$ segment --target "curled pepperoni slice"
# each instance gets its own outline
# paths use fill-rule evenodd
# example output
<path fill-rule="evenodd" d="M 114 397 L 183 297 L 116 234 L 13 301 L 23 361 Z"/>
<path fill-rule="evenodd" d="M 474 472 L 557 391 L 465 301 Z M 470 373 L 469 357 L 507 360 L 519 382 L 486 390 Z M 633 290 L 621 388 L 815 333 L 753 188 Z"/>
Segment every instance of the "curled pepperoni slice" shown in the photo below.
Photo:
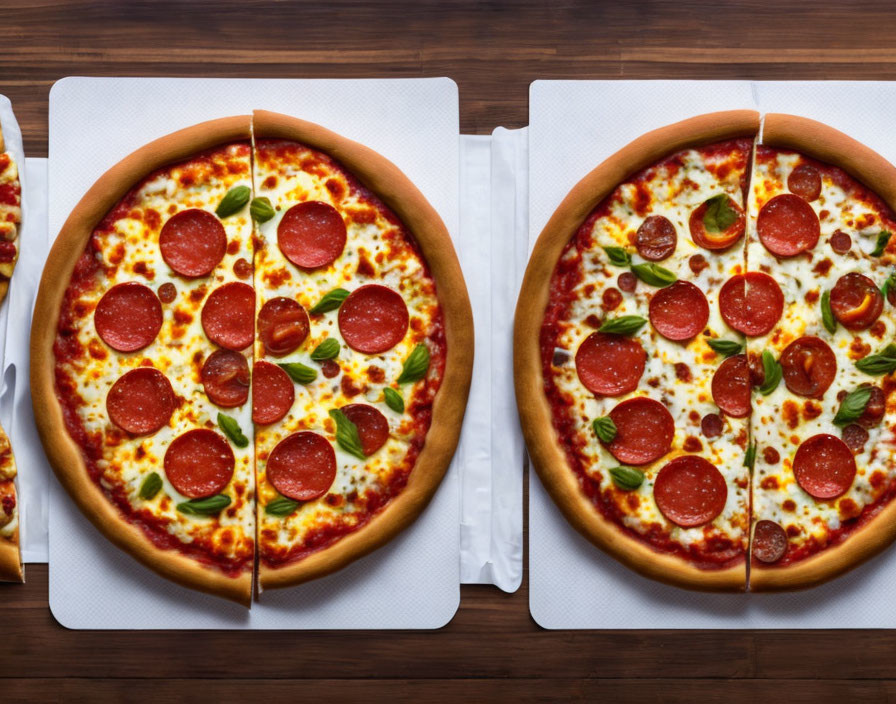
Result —
<path fill-rule="evenodd" d="M 713 250 L 721 250 L 726 249 L 738 241 L 743 235 L 745 231 L 745 216 L 742 207 L 728 196 L 727 203 L 727 208 L 734 212 L 736 216 L 733 222 L 726 228 L 720 231 L 712 231 L 707 228 L 705 220 L 708 210 L 712 207 L 717 208 L 717 196 L 707 200 L 692 212 L 689 221 L 689 228 L 693 242 L 704 249 Z"/>
<path fill-rule="evenodd" d="M 740 354 L 728 358 L 719 367 L 712 378 L 711 391 L 713 399 L 717 406 L 728 415 L 735 418 L 742 418 L 748 416 L 751 410 L 751 394 L 750 371 L 746 355 Z"/>
<path fill-rule="evenodd" d="M 349 404 L 340 409 L 348 419 L 357 426 L 363 452 L 367 456 L 372 455 L 384 445 L 389 436 L 389 425 L 384 415 L 374 407 L 366 404 Z"/>
<path fill-rule="evenodd" d="M 579 378 L 587 389 L 596 394 L 607 396 L 618 396 L 636 389 L 645 368 L 646 354 L 639 341 L 634 338 L 596 332 L 588 336 L 578 348 L 575 358 L 576 368 Z"/>
<path fill-rule="evenodd" d="M 809 398 L 821 398 L 834 380 L 837 370 L 836 358 L 829 345 L 818 337 L 806 336 L 796 339 L 786 347 L 780 357 L 785 384 L 791 392 Z"/>
<path fill-rule="evenodd" d="M 248 400 L 250 381 L 250 377 L 248 363 L 244 355 L 231 350 L 216 350 L 204 362 L 200 375 L 207 397 L 215 404 L 221 407 L 228 408 L 240 406 Z"/>
<path fill-rule="evenodd" d="M 667 408 L 657 401 L 642 396 L 621 402 L 610 411 L 609 416 L 618 430 L 612 442 L 605 444 L 608 451 L 622 464 L 641 465 L 652 462 L 667 453 L 671 447 L 675 429 L 673 419 Z"/>
<path fill-rule="evenodd" d="M 227 240 L 223 224 L 211 213 L 198 209 L 188 209 L 180 212 L 168 219 L 162 228 L 159 238 L 159 245 L 163 259 L 175 272 L 183 276 L 192 278 L 204 276 L 210 273 L 222 259 L 226 252 Z"/>
<path fill-rule="evenodd" d="M 258 334 L 267 352 L 273 356 L 280 357 L 290 353 L 299 347 L 308 335 L 310 328 L 309 318 L 305 310 L 299 303 L 292 299 L 284 297 L 276 297 L 265 302 L 258 315 Z"/>
<path fill-rule="evenodd" d="M 659 333 L 668 339 L 675 341 L 687 340 L 697 335 L 706 327 L 709 317 L 709 305 L 703 292 L 694 284 L 684 281 L 677 281 L 671 285 L 661 289 L 654 294 L 649 303 L 649 317 L 652 325 Z"/>
<path fill-rule="evenodd" d="M 807 439 L 798 448 L 793 461 L 793 472 L 799 486 L 813 497 L 819 499 L 831 499 L 840 496 L 850 488 L 857 471 L 856 463 L 852 452 L 843 440 L 828 434 L 818 434 Z"/>
<path fill-rule="evenodd" d="M 181 434 L 169 446 L 164 457 L 164 470 L 169 481 L 178 492 L 189 498 L 199 498 L 217 494 L 225 488 L 232 478 L 235 461 L 233 453 L 226 439 L 214 431 L 207 429 L 194 429 Z"/>
<path fill-rule="evenodd" d="M 787 181 L 787 187 L 793 193 L 808 201 L 812 201 L 818 198 L 820 194 L 822 185 L 821 178 L 817 168 L 810 164 L 800 164 L 789 175 Z"/>
<path fill-rule="evenodd" d="M 307 201 L 293 206 L 284 214 L 277 228 L 278 245 L 285 256 L 296 266 L 309 269 L 327 266 L 337 259 L 344 249 L 347 235 L 345 223 L 337 210 L 329 204 L 319 201 Z"/>
<path fill-rule="evenodd" d="M 276 365 L 266 361 L 256 361 L 253 368 L 253 422 L 264 425 L 276 422 L 283 418 L 292 406 L 295 399 L 295 390 L 293 382 L 285 371 Z"/>
<path fill-rule="evenodd" d="M 203 307 L 201 314 L 201 320 L 204 331 L 211 341 L 225 348 L 237 351 L 245 348 L 251 344 L 254 338 L 254 314 L 255 298 L 254 289 L 246 283 L 235 282 L 222 285 L 210 294 Z"/>
<path fill-rule="evenodd" d="M 675 227 L 668 218 L 658 215 L 652 215 L 644 220 L 636 232 L 635 245 L 638 252 L 643 258 L 652 261 L 662 261 L 674 253 L 677 243 L 677 235 Z"/>
<path fill-rule="evenodd" d="M 376 354 L 389 350 L 403 339 L 408 329 L 409 317 L 407 307 L 401 295 L 389 288 L 374 284 L 359 287 L 349 295 L 339 309 L 338 318 L 339 329 L 346 343 L 355 350 L 367 354 Z"/>
<path fill-rule="evenodd" d="M 781 194 L 771 199 L 761 207 L 757 220 L 757 231 L 761 242 L 771 253 L 780 257 L 791 257 L 816 247 L 820 234 L 820 226 L 818 218 L 810 205 L 799 196 L 792 194 Z"/>
<path fill-rule="evenodd" d="M 838 321 L 849 330 L 863 330 L 873 326 L 883 310 L 883 296 L 878 288 L 870 278 L 858 273 L 848 273 L 838 279 L 830 294 L 830 302 L 831 310 Z"/>
<path fill-rule="evenodd" d="M 107 412 L 112 423 L 129 433 L 136 435 L 146 435 L 154 433 L 167 424 L 175 407 L 175 397 L 171 384 L 164 374 L 151 367 L 140 367 L 127 372 L 114 383 L 107 396 L 106 401 Z"/>
<path fill-rule="evenodd" d="M 755 525 L 752 542 L 752 556 L 763 563 L 775 563 L 783 557 L 788 547 L 788 537 L 783 527 L 777 523 L 769 520 L 760 520 Z"/>
<path fill-rule="evenodd" d="M 719 306 L 721 315 L 728 325 L 747 336 L 761 336 L 772 330 L 782 315 L 784 306 L 784 296 L 777 282 L 769 275 L 759 272 L 733 275 L 722 287 L 719 294 Z"/>
<path fill-rule="evenodd" d="M 331 444 L 323 437 L 311 431 L 302 431 L 290 435 L 275 446 L 266 463 L 266 478 L 281 495 L 297 501 L 309 501 L 320 497 L 327 493 L 335 478 L 337 467 L 335 453 Z"/>
<path fill-rule="evenodd" d="M 727 488 L 725 480 L 718 468 L 704 458 L 694 455 L 683 455 L 672 460 L 661 469 L 654 483 L 654 498 L 659 509 L 668 520 L 682 527 L 695 527 L 708 523 L 721 513 L 727 500 Z"/>
<path fill-rule="evenodd" d="M 114 286 L 105 293 L 98 303 L 94 315 L 94 322 L 97 333 L 107 345 L 120 352 L 132 352 L 143 348 L 152 343 L 161 328 L 163 320 L 161 304 L 157 296 L 151 289 L 137 282 L 127 282 Z"/>
<path fill-rule="evenodd" d="M 886 396 L 884 392 L 880 387 L 871 386 L 871 394 L 863 412 L 856 422 L 864 428 L 871 428 L 877 426 L 882 420 L 886 410 Z"/>

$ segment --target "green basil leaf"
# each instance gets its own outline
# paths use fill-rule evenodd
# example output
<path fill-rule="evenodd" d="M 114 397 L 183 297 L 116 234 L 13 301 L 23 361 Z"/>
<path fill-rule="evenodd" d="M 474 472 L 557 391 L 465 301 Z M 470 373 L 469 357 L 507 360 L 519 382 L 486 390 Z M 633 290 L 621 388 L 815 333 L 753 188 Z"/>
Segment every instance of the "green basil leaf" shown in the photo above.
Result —
<path fill-rule="evenodd" d="M 712 197 L 705 201 L 706 207 L 703 218 L 703 223 L 706 231 L 716 233 L 723 232 L 729 228 L 738 218 L 738 214 L 736 210 L 731 207 L 729 195 L 723 193 Z"/>
<path fill-rule="evenodd" d="M 403 413 L 405 408 L 404 400 L 401 394 L 394 389 L 388 387 L 383 390 L 386 405 L 392 410 L 397 413 Z"/>
<path fill-rule="evenodd" d="M 633 335 L 647 323 L 646 319 L 642 317 L 633 315 L 627 315 L 605 320 L 599 328 L 599 332 L 606 333 L 612 333 L 622 335 Z"/>
<path fill-rule="evenodd" d="M 664 287 L 674 283 L 677 279 L 676 275 L 672 272 L 654 263 L 631 264 L 631 271 L 641 280 L 650 285 L 658 287 Z"/>
<path fill-rule="evenodd" d="M 317 377 L 317 371 L 314 369 L 303 364 L 297 363 L 278 363 L 278 366 L 284 370 L 294 382 L 305 385 L 314 381 Z"/>
<path fill-rule="evenodd" d="M 604 443 L 611 443 L 617 434 L 617 429 L 612 419 L 608 416 L 604 416 L 595 419 L 592 424 L 592 427 L 597 437 Z"/>
<path fill-rule="evenodd" d="M 260 224 L 266 222 L 275 216 L 275 210 L 269 198 L 267 197 L 255 197 L 250 204 L 250 214 L 253 220 Z"/>
<path fill-rule="evenodd" d="M 216 215 L 220 218 L 225 218 L 236 213 L 241 209 L 249 202 L 251 195 L 251 189 L 247 186 L 242 185 L 232 188 L 227 192 L 218 205 L 215 211 Z"/>
<path fill-rule="evenodd" d="M 342 288 L 336 288 L 325 294 L 309 311 L 312 314 L 320 314 L 338 309 L 342 303 L 348 296 L 350 292 Z"/>
<path fill-rule="evenodd" d="M 397 381 L 399 385 L 416 382 L 424 377 L 428 370 L 430 362 L 430 353 L 425 344 L 420 343 L 416 345 L 406 360 L 403 365 L 402 371 Z"/>
<path fill-rule="evenodd" d="M 340 343 L 334 338 L 325 338 L 310 354 L 311 359 L 318 362 L 336 358 L 340 351 Z"/>
<path fill-rule="evenodd" d="M 751 471 L 754 467 L 757 448 L 757 444 L 754 442 L 747 448 L 744 459 L 743 464 L 744 467 L 748 467 Z"/>
<path fill-rule="evenodd" d="M 833 419 L 833 423 L 838 426 L 845 426 L 857 420 L 861 417 L 871 396 L 872 390 L 871 386 L 862 386 L 849 393 L 842 401 L 837 413 Z"/>
<path fill-rule="evenodd" d="M 280 497 L 268 503 L 265 507 L 265 514 L 281 517 L 287 516 L 293 513 L 299 506 L 299 502 L 284 497 Z"/>
<path fill-rule="evenodd" d="M 821 303 L 822 321 L 825 328 L 829 333 L 834 334 L 837 328 L 837 322 L 833 314 L 830 304 L 830 291 L 825 290 L 821 297 Z"/>
<path fill-rule="evenodd" d="M 357 426 L 345 416 L 343 412 L 337 409 L 332 409 L 329 413 L 336 423 L 336 440 L 341 449 L 363 460 L 366 456 L 363 451 Z"/>
<path fill-rule="evenodd" d="M 889 291 L 896 289 L 896 270 L 887 277 L 887 278 L 881 288 L 881 292 L 884 299 L 887 299 Z"/>
<path fill-rule="evenodd" d="M 628 267 L 631 263 L 631 256 L 624 248 L 616 246 L 607 246 L 603 248 L 606 253 L 611 264 L 620 267 Z"/>
<path fill-rule="evenodd" d="M 884 252 L 892 234 L 888 231 L 884 230 L 879 233 L 875 247 L 871 253 L 871 256 L 881 256 Z"/>
<path fill-rule="evenodd" d="M 248 439 L 242 432 L 238 422 L 231 417 L 223 413 L 219 412 L 217 416 L 217 421 L 219 426 L 224 433 L 237 447 L 242 448 L 247 447 L 249 443 Z"/>
<path fill-rule="evenodd" d="M 643 472 L 634 468 L 622 466 L 609 469 L 609 473 L 614 484 L 619 488 L 625 491 L 632 491 L 638 489 L 644 481 L 645 476 Z"/>
<path fill-rule="evenodd" d="M 765 377 L 764 383 L 760 386 L 759 391 L 764 395 L 768 395 L 776 389 L 781 380 L 783 375 L 783 371 L 780 364 L 769 350 L 762 351 L 762 361 Z"/>
<path fill-rule="evenodd" d="M 139 497 L 144 500 L 148 501 L 154 498 L 164 485 L 160 476 L 157 472 L 151 472 L 143 481 L 139 490 Z"/>
<path fill-rule="evenodd" d="M 729 357 L 741 353 L 744 347 L 743 343 L 716 338 L 712 339 L 707 339 L 707 344 L 716 352 L 726 357 Z"/>
<path fill-rule="evenodd" d="M 177 504 L 176 510 L 184 514 L 194 516 L 210 516 L 219 514 L 225 508 L 231 504 L 231 497 L 222 494 L 214 496 L 191 500 Z"/>
<path fill-rule="evenodd" d="M 856 362 L 856 368 L 869 375 L 878 376 L 890 373 L 896 370 L 896 344 L 889 344 L 878 353 L 874 355 L 870 355 Z"/>

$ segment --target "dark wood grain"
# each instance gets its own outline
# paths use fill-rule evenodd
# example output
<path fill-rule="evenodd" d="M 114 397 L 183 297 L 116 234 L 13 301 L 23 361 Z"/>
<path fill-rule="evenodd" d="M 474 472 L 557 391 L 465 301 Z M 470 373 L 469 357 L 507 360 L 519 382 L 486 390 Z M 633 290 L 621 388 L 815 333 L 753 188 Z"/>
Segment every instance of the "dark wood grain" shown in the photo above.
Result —
<path fill-rule="evenodd" d="M 0 91 L 13 101 L 29 157 L 47 155 L 47 96 L 54 81 L 68 75 L 286 77 L 354 77 L 451 76 L 459 85 L 462 131 L 487 134 L 496 126 L 518 127 L 527 123 L 528 83 L 539 78 L 893 79 L 896 75 L 896 10 L 891 2 L 654 2 L 646 0 L 631 2 L 458 2 L 431 0 L 388 3 L 361 2 L 261 3 L 248 0 L 108 2 L 31 1 L 0 4 Z M 125 701 L 357 699 L 428 701 L 549 701 L 579 699 L 611 701 L 870 701 L 896 698 L 896 633 L 889 631 L 648 631 L 546 632 L 529 618 L 527 588 L 508 596 L 491 587 L 463 587 L 460 611 L 449 626 L 434 632 L 76 632 L 59 627 L 47 608 L 47 567 L 31 565 L 26 586 L 0 586 L 0 701 Z"/>

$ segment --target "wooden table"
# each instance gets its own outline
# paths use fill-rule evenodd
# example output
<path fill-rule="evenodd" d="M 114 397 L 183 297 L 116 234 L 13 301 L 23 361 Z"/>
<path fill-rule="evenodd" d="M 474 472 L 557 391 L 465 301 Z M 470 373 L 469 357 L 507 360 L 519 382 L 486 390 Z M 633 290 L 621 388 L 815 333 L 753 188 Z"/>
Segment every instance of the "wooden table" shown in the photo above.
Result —
<path fill-rule="evenodd" d="M 553 0 L 519 3 L 409 0 L 379 7 L 373 2 L 260 3 L 247 0 L 115 3 L 24 0 L 0 8 L 0 91 L 12 100 L 30 156 L 47 156 L 47 95 L 54 81 L 67 75 L 282 77 L 367 77 L 450 76 L 459 84 L 462 131 L 487 134 L 495 125 L 526 125 L 528 84 L 536 78 L 896 79 L 896 15 L 891 2 L 742 2 L 579 2 Z M 527 701 L 583 698 L 606 701 L 813 701 L 849 698 L 862 702 L 896 695 L 896 634 L 889 631 L 628 631 L 546 632 L 529 618 L 527 584 L 511 596 L 490 587 L 463 586 L 460 610 L 450 625 L 436 632 L 74 632 L 57 625 L 47 607 L 47 566 L 31 565 L 27 585 L 0 588 L 0 701 L 113 700 L 163 702 L 202 697 L 205 702 L 243 697 L 266 701 L 365 698 L 425 701 Z"/>

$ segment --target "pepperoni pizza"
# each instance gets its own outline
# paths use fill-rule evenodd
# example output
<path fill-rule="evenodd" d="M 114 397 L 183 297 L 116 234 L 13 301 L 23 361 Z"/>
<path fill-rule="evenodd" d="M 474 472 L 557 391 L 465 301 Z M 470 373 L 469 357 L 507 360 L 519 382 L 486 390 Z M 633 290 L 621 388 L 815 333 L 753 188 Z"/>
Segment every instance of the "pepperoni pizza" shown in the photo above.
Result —
<path fill-rule="evenodd" d="M 464 285 L 449 237 L 436 213 L 396 167 L 369 150 L 308 122 L 258 111 L 252 116 L 228 118 L 186 129 L 148 145 L 115 166 L 92 187 L 67 220 L 48 259 L 36 305 L 32 344 L 32 388 L 39 429 L 53 467 L 75 501 L 109 538 L 164 575 L 186 585 L 248 604 L 256 574 L 258 589 L 290 585 L 327 574 L 379 546 L 413 520 L 436 489 L 457 442 L 471 371 L 472 324 Z"/>
<path fill-rule="evenodd" d="M 783 589 L 810 586 L 843 572 L 888 545 L 896 531 L 896 345 L 896 241 L 889 238 L 896 229 L 896 169 L 866 147 L 819 123 L 786 115 L 767 115 L 760 140 L 758 113 L 735 111 L 697 117 L 647 134 L 607 160 L 578 184 L 556 211 L 537 242 L 522 288 L 515 329 L 515 374 L 520 413 L 530 452 L 544 483 L 573 525 L 609 553 L 647 576 L 685 587 L 710 590 Z"/>

